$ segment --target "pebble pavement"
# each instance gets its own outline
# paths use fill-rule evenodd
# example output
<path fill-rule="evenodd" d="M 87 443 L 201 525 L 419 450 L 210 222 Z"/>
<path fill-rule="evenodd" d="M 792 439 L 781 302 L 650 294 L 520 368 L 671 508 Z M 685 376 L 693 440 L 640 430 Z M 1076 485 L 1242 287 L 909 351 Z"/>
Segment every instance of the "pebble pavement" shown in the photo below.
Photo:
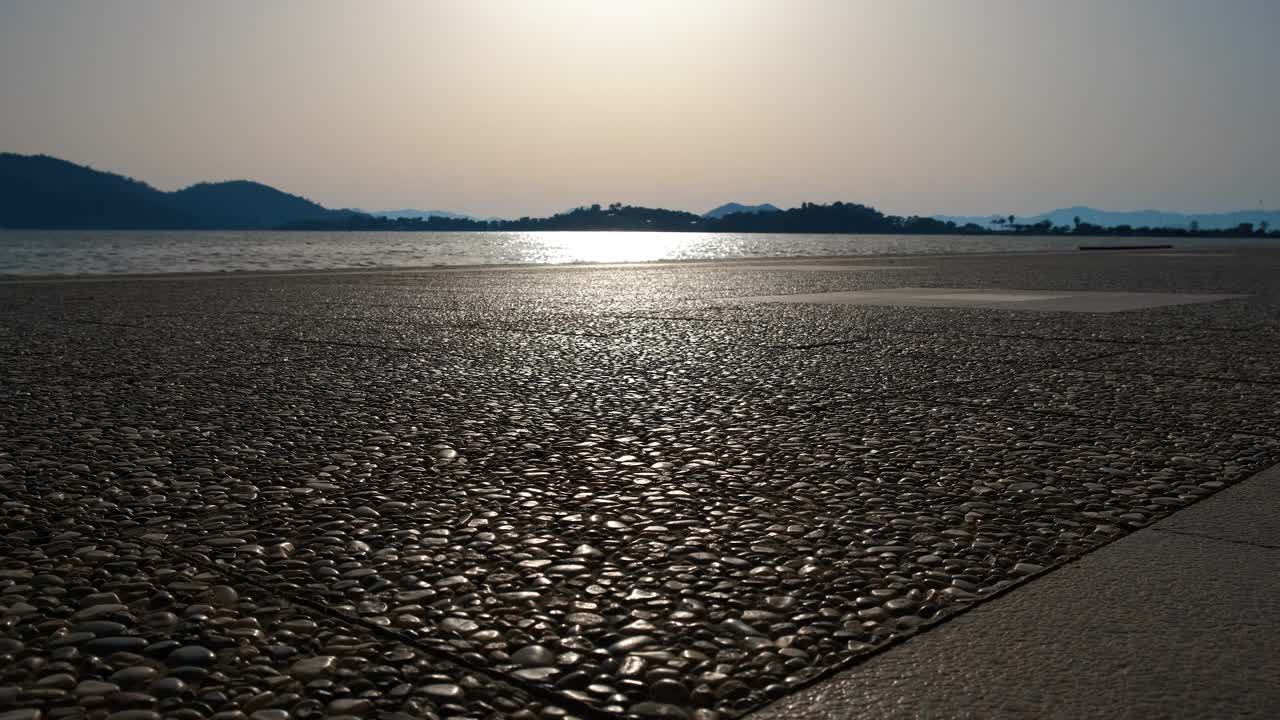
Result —
<path fill-rule="evenodd" d="M 903 270 L 732 268 L 679 264 L 663 266 L 0 283 L 0 720 L 32 718 L 542 717 L 734 718 L 1280 461 L 1280 250 L 1199 256 L 1048 255 L 875 259 Z M 719 298 L 901 287 L 1243 293 L 1249 298 L 1109 314 L 857 306 L 721 304 Z"/>

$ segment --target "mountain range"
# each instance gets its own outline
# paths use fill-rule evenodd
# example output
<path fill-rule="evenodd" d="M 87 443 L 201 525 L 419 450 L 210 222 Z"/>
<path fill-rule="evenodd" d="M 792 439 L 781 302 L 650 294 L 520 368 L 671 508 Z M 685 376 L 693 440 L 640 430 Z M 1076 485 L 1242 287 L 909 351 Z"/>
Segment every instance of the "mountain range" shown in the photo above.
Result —
<path fill-rule="evenodd" d="M 1280 228 L 1280 211 L 1240 211 L 1221 213 L 1182 213 L 1157 210 L 1111 211 L 1076 205 L 1029 216 L 1015 216 L 1015 223 L 1029 226 L 1048 221 L 1051 226 L 1074 227 L 1077 217 L 1081 223 L 1107 228 L 1123 226 L 1135 227 L 1190 229 L 1193 223 L 1206 230 L 1224 230 L 1236 228 L 1245 222 L 1259 228 L 1263 223 L 1272 228 Z M 405 210 L 363 211 L 370 215 L 395 220 L 426 220 L 433 217 L 462 220 L 481 220 L 475 216 L 439 210 Z M 781 208 L 769 203 L 754 205 L 728 202 L 704 213 L 700 217 L 709 220 L 717 220 L 733 214 L 754 214 L 784 212 Z M 962 226 L 972 224 L 987 230 L 1003 230 L 1008 216 L 986 215 L 976 216 L 932 215 L 933 219 Z M 486 218 L 493 222 L 499 218 Z"/>
<path fill-rule="evenodd" d="M 327 209 L 318 204 L 259 183 L 243 180 L 198 184 L 173 192 L 161 191 L 145 183 L 121 175 L 92 169 L 49 156 L 0 153 L 0 227 L 19 228 L 111 229 L 266 229 L 302 221 L 336 221 L 353 215 L 352 211 Z"/>
<path fill-rule="evenodd" d="M 823 227 L 827 233 L 843 227 L 860 232 L 976 232 L 1009 229 L 1006 216 L 946 216 L 873 219 L 852 208 L 872 209 L 854 204 L 812 205 L 783 210 L 773 204 L 745 205 L 731 201 L 700 215 L 669 210 L 636 208 L 618 203 L 605 208 L 593 206 L 546 218 L 511 221 L 478 218 L 450 211 L 409 209 L 365 212 L 347 209 L 329 209 L 307 199 L 249 180 L 199 183 L 173 192 L 162 191 L 140 181 L 48 156 L 0 153 L 0 227 L 19 228 L 118 229 L 272 229 L 286 227 L 445 230 L 515 229 L 526 226 L 550 229 L 691 229 L 742 232 L 790 232 Z M 1014 219 L 1018 231 L 1045 231 L 1050 227 L 1073 229 L 1079 219 L 1081 232 L 1123 228 L 1235 230 L 1246 224 L 1259 229 L 1280 229 L 1280 211 L 1268 210 L 1191 214 L 1155 210 L 1109 211 L 1086 207 L 1071 207 Z"/>

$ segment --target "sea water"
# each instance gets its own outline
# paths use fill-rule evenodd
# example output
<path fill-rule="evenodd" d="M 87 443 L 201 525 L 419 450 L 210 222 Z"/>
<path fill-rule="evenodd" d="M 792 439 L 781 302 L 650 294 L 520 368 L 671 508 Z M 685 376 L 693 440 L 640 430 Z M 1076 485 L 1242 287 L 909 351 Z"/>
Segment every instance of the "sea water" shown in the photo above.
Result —
<path fill-rule="evenodd" d="M 221 232 L 195 231 L 42 231 L 0 230 L 0 275 L 71 275 L 295 271 L 515 264 L 609 263 L 757 258 L 1073 251 L 1080 245 L 1168 244 L 1179 248 L 1236 247 L 1253 244 L 1277 244 L 1274 240 L 1179 238 L 1089 238 L 1054 236 L 805 235 L 801 234 L 627 232 Z"/>

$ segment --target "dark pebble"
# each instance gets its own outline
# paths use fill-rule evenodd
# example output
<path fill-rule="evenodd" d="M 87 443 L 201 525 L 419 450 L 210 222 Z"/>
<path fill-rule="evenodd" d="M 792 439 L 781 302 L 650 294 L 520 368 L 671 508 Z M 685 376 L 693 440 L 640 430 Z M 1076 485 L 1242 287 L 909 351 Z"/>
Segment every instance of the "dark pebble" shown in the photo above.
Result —
<path fill-rule="evenodd" d="M 216 660 L 216 654 L 204 646 L 191 645 L 178 648 L 169 653 L 165 660 L 166 664 L 172 667 L 179 666 L 209 666 Z"/>

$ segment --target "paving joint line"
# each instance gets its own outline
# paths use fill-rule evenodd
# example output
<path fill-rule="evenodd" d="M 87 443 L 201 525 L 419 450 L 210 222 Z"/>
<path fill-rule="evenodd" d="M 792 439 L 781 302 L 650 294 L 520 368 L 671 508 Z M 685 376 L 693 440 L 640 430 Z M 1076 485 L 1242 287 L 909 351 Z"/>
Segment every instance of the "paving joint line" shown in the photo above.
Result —
<path fill-rule="evenodd" d="M 1063 368 L 1078 367 L 1087 363 L 1109 358 L 1132 354 L 1138 351 L 1134 349 L 1125 349 L 1090 357 L 1083 358 L 1071 361 L 1055 367 Z M 1055 369 L 1053 368 L 1043 368 L 1046 369 Z"/>
<path fill-rule="evenodd" d="M 112 327 L 120 327 L 134 329 L 149 329 L 148 326 L 97 320 L 82 319 L 78 318 L 56 317 L 51 319 L 56 322 L 60 322 L 70 324 L 90 325 Z"/>
<path fill-rule="evenodd" d="M 143 372 L 128 370 L 119 370 L 63 377 L 67 380 L 105 380 L 109 379 L 143 381 L 170 378 L 186 378 L 191 377 L 208 378 L 208 371 L 231 368 L 250 368 L 292 364 L 302 364 L 320 362 L 325 358 L 310 356 L 306 357 L 239 363 L 224 363 L 216 367 L 199 370 L 178 371 L 159 369 Z M 234 386 L 234 382 L 225 379 L 218 382 Z"/>
<path fill-rule="evenodd" d="M 314 314 L 296 313 L 286 313 L 270 311 L 242 310 L 226 312 L 221 315 L 239 316 L 243 315 L 273 317 L 308 320 L 326 322 L 343 322 L 412 328 L 426 330 L 449 329 L 459 329 L 472 327 L 479 323 L 414 323 L 401 320 L 370 317 L 335 316 Z"/>
<path fill-rule="evenodd" d="M 1213 382 L 1270 386 L 1280 386 L 1280 380 L 1252 380 L 1222 376 L 1211 376 L 1175 373 L 1115 370 L 1107 369 L 1105 370 L 1085 370 L 1089 372 L 1110 373 L 1120 375 L 1145 375 L 1153 377 L 1175 378 Z"/>
<path fill-rule="evenodd" d="M 561 335 L 605 338 L 614 336 L 608 334 L 596 333 L 542 330 L 527 328 L 514 328 L 483 321 L 452 323 L 414 323 L 401 320 L 363 317 L 349 317 L 294 313 L 282 313 L 266 311 L 234 311 L 226 314 L 241 315 L 254 315 L 327 321 L 347 322 L 357 324 L 370 324 L 414 330 L 479 330 L 489 332 L 515 332 L 552 335 Z M 252 332 L 243 335 L 253 336 Z"/>
<path fill-rule="evenodd" d="M 1122 422 L 1154 428 L 1171 428 L 1185 431 L 1208 430 L 1222 434 L 1242 435 L 1280 441 L 1280 433 L 1261 433 L 1223 428 L 1211 425 L 1194 425 L 1187 423 L 1174 423 L 1154 422 L 1055 410 L 1040 409 L 1006 404 L 1012 391 L 1004 393 L 995 404 L 983 405 L 958 399 L 920 398 L 909 395 L 900 395 L 901 385 L 880 393 L 879 398 L 892 402 L 895 398 L 916 402 L 931 402 L 968 407 L 993 408 L 1091 420 L 1101 422 Z M 1077 367 L 1081 364 L 1100 359 L 1133 353 L 1136 350 L 1122 350 L 1062 365 L 1049 364 L 1025 370 L 1013 370 L 999 381 L 1024 377 L 1047 370 L 1062 368 Z M 943 385 L 969 385 L 985 382 L 986 378 L 965 380 L 940 380 L 913 387 L 925 390 Z M 1116 375 L 1147 374 L 1106 371 Z M 1265 384 L 1280 385 L 1280 382 L 1258 381 Z M 1096 372 L 1088 369 L 1081 372 Z M 859 399 L 867 397 L 864 393 Z"/>
<path fill-rule="evenodd" d="M 1001 367 L 1008 368 L 998 375 L 1000 380 L 1022 377 L 1065 366 L 1054 360 L 1046 360 L 1024 368 L 1006 365 Z M 948 378 L 935 380 L 924 383 L 912 383 L 910 388 L 927 388 L 942 385 L 964 385 L 994 381 L 990 375 L 963 379 Z M 878 394 L 891 394 L 899 391 L 902 386 L 892 385 L 878 390 L 868 388 L 866 393 L 848 392 L 863 397 Z M 1069 361 L 1067 366 L 1105 357 L 1136 352 L 1133 350 L 1119 350 L 1107 354 Z M 804 389 L 818 391 L 832 391 L 831 386 L 811 385 L 802 385 Z M 941 356 L 922 352 L 919 357 L 932 359 L 950 356 Z M 861 340 L 838 343 L 853 345 L 871 338 Z M 760 364 L 750 363 L 742 363 L 744 367 L 759 367 Z M 785 346 L 756 346 L 779 348 Z"/>
<path fill-rule="evenodd" d="M 356 306 L 364 308 L 393 308 L 423 310 L 450 311 L 465 309 L 456 305 L 421 305 L 405 303 L 357 303 Z M 351 303 L 341 300 L 331 300 L 320 299 L 311 301 L 318 304 L 333 305 L 340 305 L 349 307 Z"/>
<path fill-rule="evenodd" d="M 363 349 L 380 350 L 391 352 L 416 353 L 426 351 L 422 348 L 415 348 L 403 346 L 385 345 L 340 341 L 292 338 L 277 336 L 259 336 L 245 333 L 244 337 L 254 337 L 284 344 L 300 344 Z M 464 357 L 474 357 L 447 351 L 436 350 L 434 351 Z"/>
<path fill-rule="evenodd" d="M 333 611 L 322 604 L 304 596 L 278 590 L 222 563 L 205 560 L 197 555 L 137 534 L 132 540 L 150 547 L 172 558 L 181 560 L 223 577 L 231 583 L 253 587 L 268 594 L 314 611 L 335 622 L 352 630 L 363 629 L 366 633 L 399 643 L 435 658 L 485 676 L 492 680 L 524 692 L 549 703 L 578 713 L 585 717 L 613 720 L 618 716 L 554 691 L 532 684 L 492 668 L 473 664 L 442 649 L 420 641 L 416 638 L 357 617 Z M 107 532 L 101 525 L 101 521 L 82 513 L 53 507 L 40 500 L 29 498 L 22 500 L 56 517 L 66 517 L 88 525 L 100 533 Z M 143 532 L 148 528 L 140 526 L 135 530 Z"/>
<path fill-rule="evenodd" d="M 621 314 L 605 314 L 590 317 L 600 317 L 618 319 L 651 320 L 683 322 L 700 322 L 730 324 L 745 324 L 745 321 L 741 321 L 722 318 L 692 317 L 631 315 Z"/>
<path fill-rule="evenodd" d="M 427 349 L 402 346 L 327 340 L 305 339 L 261 334 L 230 329 L 226 331 L 228 335 L 243 339 L 256 339 L 279 343 L 290 344 L 296 343 L 326 345 L 338 347 L 348 347 L 412 353 L 429 351 Z M 511 332 L 550 336 L 585 337 L 590 338 L 607 339 L 617 336 L 606 334 L 499 327 L 478 322 L 459 324 L 437 324 L 425 326 L 430 329 L 478 329 L 490 332 Z M 151 326 L 129 326 L 123 326 L 157 333 L 160 340 L 181 342 L 190 345 L 191 343 L 162 329 Z M 429 350 L 453 356 L 473 359 L 484 356 L 479 356 L 436 349 Z M 398 326 L 403 324 L 393 321 L 373 320 L 381 325 Z M 320 319 L 335 319 L 362 322 L 362 319 L 320 317 Z"/>
<path fill-rule="evenodd" d="M 995 380 L 990 376 L 976 377 L 964 379 L 952 378 L 935 380 L 924 383 L 916 383 L 909 386 L 893 385 L 878 389 L 868 389 L 864 392 L 851 391 L 846 394 L 856 400 L 871 398 L 891 401 L 896 397 L 903 397 L 900 393 L 909 389 L 928 389 L 945 385 L 951 387 L 962 385 L 972 385 L 993 382 L 1005 383 L 1011 379 L 1021 378 L 1045 371 L 1061 367 L 1066 367 L 1097 358 L 1087 358 L 1082 360 L 1072 361 L 1065 365 L 1056 364 L 1053 360 L 1038 363 L 1026 368 L 1011 367 Z M 831 391 L 830 386 L 813 386 L 805 385 L 805 389 L 817 391 Z M 1131 353 L 1134 350 L 1121 350 L 1098 357 L 1104 357 Z M 938 357 L 927 354 L 923 357 Z"/>
<path fill-rule="evenodd" d="M 1136 346 L 1141 347 L 1164 347 L 1186 342 L 1185 339 L 1154 341 L 1105 339 L 1086 337 L 1044 336 L 995 333 L 924 330 L 898 329 L 891 331 L 906 334 L 927 335 L 931 336 L 948 335 L 963 337 L 988 337 L 1046 342 L 1095 343 Z"/>
<path fill-rule="evenodd" d="M 1261 543 L 1229 538 L 1219 536 L 1211 534 L 1196 532 L 1185 530 L 1157 527 L 1153 526 L 1149 529 L 1159 532 L 1222 542 L 1266 549 L 1280 550 L 1280 544 Z"/>
<path fill-rule="evenodd" d="M 531 334 L 550 336 L 560 336 L 605 339 L 617 336 L 611 334 L 565 331 L 540 330 L 529 328 L 499 327 L 484 328 L 491 331 Z"/>
<path fill-rule="evenodd" d="M 932 397 L 915 397 L 907 395 L 886 395 L 882 398 L 890 402 L 933 403 L 955 406 L 1022 412 L 1085 420 L 1101 423 L 1122 423 L 1156 429 L 1172 429 L 1188 432 L 1208 432 L 1221 435 L 1240 435 L 1280 442 L 1280 433 L 1276 434 L 1229 429 L 1211 425 L 1196 425 L 1185 423 L 1156 422 L 1119 417 L 1090 415 L 1086 414 L 1002 404 L 981 404 L 975 401 L 971 402 L 953 398 L 948 399 Z"/>
<path fill-rule="evenodd" d="M 1195 330 L 1204 332 L 1223 333 L 1237 333 L 1254 332 L 1258 330 L 1266 328 L 1268 324 L 1259 322 L 1247 327 L 1233 327 L 1193 326 L 1178 326 L 1191 330 Z M 1207 335 L 1204 339 L 1209 339 Z"/>
<path fill-rule="evenodd" d="M 315 357 L 305 357 L 238 364 L 229 364 L 221 367 L 229 369 L 244 369 L 282 365 L 292 365 L 303 366 L 322 362 L 325 358 Z M 163 379 L 169 377 L 195 378 L 213 380 L 207 372 L 198 372 L 183 374 L 161 371 L 157 371 L 153 373 L 140 374 L 133 377 L 140 379 Z M 217 384 L 236 385 L 234 379 L 229 375 L 228 377 L 215 379 Z M 216 371 L 221 368 L 209 368 Z"/>
<path fill-rule="evenodd" d="M 849 340 L 832 341 L 804 344 L 768 344 L 760 345 L 759 347 L 771 349 L 794 350 L 803 350 L 856 345 L 864 343 L 872 339 L 869 337 L 862 337 Z"/>

